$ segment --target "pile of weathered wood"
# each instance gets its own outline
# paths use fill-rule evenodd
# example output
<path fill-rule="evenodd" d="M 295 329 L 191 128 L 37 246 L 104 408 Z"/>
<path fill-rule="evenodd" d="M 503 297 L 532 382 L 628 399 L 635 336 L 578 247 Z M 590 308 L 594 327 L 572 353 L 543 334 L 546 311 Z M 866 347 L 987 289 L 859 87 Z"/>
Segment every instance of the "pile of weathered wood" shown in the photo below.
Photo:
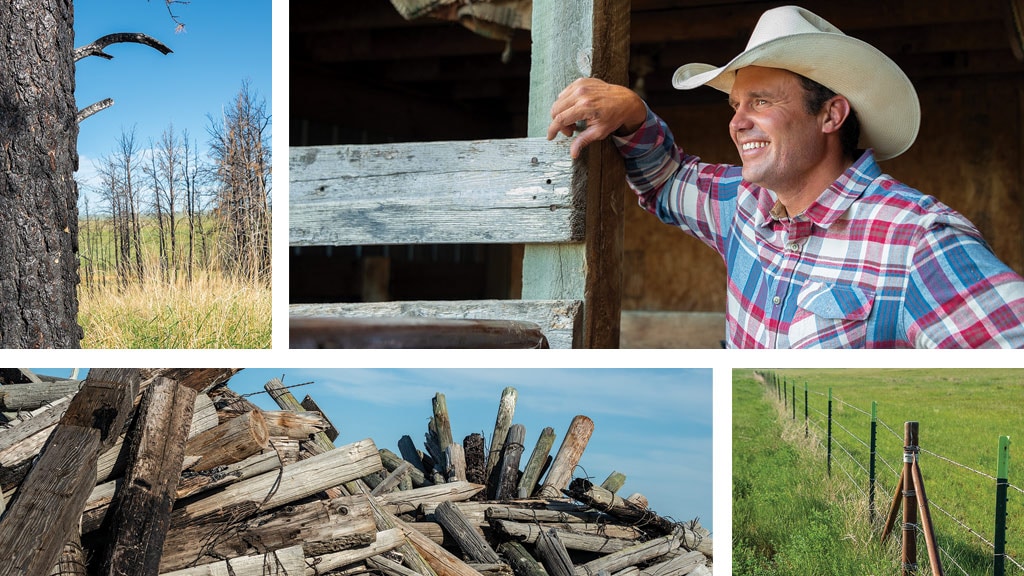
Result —
<path fill-rule="evenodd" d="M 453 443 L 444 395 L 435 395 L 423 454 L 407 435 L 398 442 L 400 456 L 365 439 L 335 447 L 336 430 L 308 396 L 301 404 L 278 379 L 264 386 L 281 410 L 261 410 L 226 385 L 236 369 L 91 369 L 86 380 L 47 378 L 24 369 L 0 370 L 0 573 L 5 576 L 67 574 L 141 575 L 376 574 L 387 576 L 592 576 L 603 574 L 662 576 L 711 574 L 712 541 L 697 521 L 677 523 L 649 511 L 642 495 L 621 498 L 615 493 L 625 477 L 614 472 L 602 486 L 572 476 L 594 426 L 586 416 L 576 416 L 553 457 L 554 430 L 545 428 L 521 472 L 525 429 L 512 421 L 517 392 L 510 387 L 503 393 L 489 447 L 480 433 L 467 436 L 462 444 Z"/>

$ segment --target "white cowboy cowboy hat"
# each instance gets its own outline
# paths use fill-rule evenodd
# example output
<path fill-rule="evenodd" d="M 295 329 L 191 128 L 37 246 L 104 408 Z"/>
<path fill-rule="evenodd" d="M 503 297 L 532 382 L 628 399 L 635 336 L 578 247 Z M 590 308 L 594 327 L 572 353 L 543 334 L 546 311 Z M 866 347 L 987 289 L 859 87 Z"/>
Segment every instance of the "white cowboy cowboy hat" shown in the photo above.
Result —
<path fill-rule="evenodd" d="M 861 125 L 860 148 L 874 148 L 878 160 L 890 159 L 906 151 L 916 139 L 920 123 L 920 108 L 916 90 L 898 65 L 874 47 L 858 39 L 846 35 L 824 19 L 800 7 L 786 6 L 767 10 L 759 20 L 744 51 L 722 67 L 696 63 L 682 66 L 674 73 L 672 83 L 676 89 L 691 89 L 705 84 L 727 93 L 731 90 L 735 77 L 734 71 L 750 65 L 785 69 L 809 78 L 846 97 L 856 112 Z"/>

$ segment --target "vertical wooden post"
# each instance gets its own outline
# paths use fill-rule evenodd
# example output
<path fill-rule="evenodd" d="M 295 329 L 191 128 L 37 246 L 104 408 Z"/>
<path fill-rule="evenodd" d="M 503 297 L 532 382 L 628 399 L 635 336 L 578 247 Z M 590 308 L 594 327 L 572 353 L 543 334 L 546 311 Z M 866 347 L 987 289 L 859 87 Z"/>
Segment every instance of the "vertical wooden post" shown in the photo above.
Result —
<path fill-rule="evenodd" d="M 994 547 L 994 576 L 1005 576 L 1006 518 L 1007 490 L 1008 485 L 1009 443 L 1009 436 L 1000 436 L 999 441 L 997 459 L 995 516 Z"/>
<path fill-rule="evenodd" d="M 908 420 L 905 424 L 904 463 L 902 476 L 903 482 L 903 523 L 902 554 L 902 576 L 909 576 L 917 573 L 916 531 L 917 527 L 917 500 L 913 482 L 912 464 L 918 451 L 918 422 Z"/>
<path fill-rule="evenodd" d="M 792 412 L 791 419 L 795 421 L 796 417 L 796 396 L 795 381 L 792 385 L 791 393 L 792 403 Z"/>
<path fill-rule="evenodd" d="M 550 427 L 546 427 L 542 431 L 533 451 L 524 470 L 518 486 L 518 498 L 528 498 L 532 495 L 540 477 L 545 464 L 548 459 L 555 437 L 555 431 Z"/>
<path fill-rule="evenodd" d="M 869 503 L 869 523 L 874 524 L 876 512 L 875 499 L 876 469 L 877 428 L 877 402 L 872 400 L 870 431 L 870 448 L 868 497 Z"/>
<path fill-rule="evenodd" d="M 426 436 L 426 447 L 435 462 L 435 469 L 444 476 L 447 477 L 449 470 L 449 464 L 446 454 L 448 447 L 453 443 L 449 417 L 444 393 L 437 392 L 432 400 L 433 416 L 428 425 L 428 432 Z"/>
<path fill-rule="evenodd" d="M 495 473 L 497 480 L 494 486 L 494 499 L 499 500 L 513 499 L 517 497 L 518 473 L 519 465 L 524 448 L 523 444 L 526 432 L 524 424 L 514 424 L 509 429 L 503 449 L 501 461 L 495 468 Z"/>
<path fill-rule="evenodd" d="M 517 390 L 513 387 L 507 387 L 503 389 L 489 450 L 486 459 L 485 476 L 486 482 L 490 481 L 492 472 L 499 460 L 501 451 L 513 418 L 518 395 Z"/>
<path fill-rule="evenodd" d="M 529 244 L 524 248 L 522 299 L 584 299 L 583 339 L 573 345 L 595 348 L 618 348 L 620 330 L 624 220 L 622 215 L 625 187 L 624 163 L 610 140 L 590 145 L 574 164 L 572 203 L 585 209 L 585 216 L 574 232 L 584 243 L 556 244 Z M 630 0 L 535 0 L 533 6 L 531 79 L 528 136 L 544 136 L 550 120 L 550 107 L 562 89 L 577 78 L 590 76 L 623 86 L 628 79 Z"/>
<path fill-rule="evenodd" d="M 110 528 L 100 573 L 111 576 L 126 575 L 153 576 L 157 574 L 174 503 L 197 391 L 180 385 L 176 381 L 160 377 L 156 379 L 144 393 L 128 438 L 129 452 L 125 476 L 111 503 Z"/>
<path fill-rule="evenodd" d="M 587 444 L 593 432 L 594 424 L 590 418 L 578 414 L 572 421 L 538 495 L 546 498 L 563 496 L 561 491 L 568 486 L 574 469 L 578 463 Z"/>

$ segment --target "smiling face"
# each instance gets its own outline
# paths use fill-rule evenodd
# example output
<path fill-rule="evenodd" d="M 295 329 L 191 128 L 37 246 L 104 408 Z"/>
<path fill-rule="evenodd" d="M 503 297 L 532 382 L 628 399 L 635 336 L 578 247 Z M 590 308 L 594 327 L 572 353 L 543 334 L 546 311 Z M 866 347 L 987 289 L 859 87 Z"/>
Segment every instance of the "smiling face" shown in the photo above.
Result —
<path fill-rule="evenodd" d="M 735 113 L 729 125 L 731 136 L 742 159 L 742 174 L 745 180 L 773 190 L 779 195 L 780 200 L 790 208 L 786 198 L 813 196 L 812 201 L 835 179 L 834 164 L 831 160 L 826 114 L 811 115 L 805 107 L 805 91 L 798 76 L 791 72 L 779 69 L 750 66 L 738 70 L 729 98 Z"/>

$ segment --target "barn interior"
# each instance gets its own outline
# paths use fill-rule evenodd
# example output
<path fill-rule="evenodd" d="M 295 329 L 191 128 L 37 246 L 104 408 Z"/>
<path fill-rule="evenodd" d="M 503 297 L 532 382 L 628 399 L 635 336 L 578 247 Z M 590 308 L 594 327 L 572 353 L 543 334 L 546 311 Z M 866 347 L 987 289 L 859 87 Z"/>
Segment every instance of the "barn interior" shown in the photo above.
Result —
<path fill-rule="evenodd" d="M 516 30 L 508 40 L 495 39 L 450 20 L 428 17 L 405 20 L 390 0 L 347 2 L 308 0 L 290 4 L 289 87 L 289 146 L 518 138 L 526 136 L 530 85 L 531 45 L 530 30 Z M 962 212 L 981 230 L 998 257 L 1018 272 L 1024 274 L 1021 193 L 1024 168 L 1022 16 L 1024 0 L 932 0 L 852 0 L 845 2 L 808 0 L 800 4 L 886 53 L 903 68 L 918 90 L 922 109 L 921 129 L 915 145 L 900 157 L 881 163 L 884 171 Z M 723 94 L 709 88 L 678 92 L 669 84 L 673 71 L 681 64 L 697 61 L 721 65 L 742 51 L 761 12 L 781 2 L 730 0 L 633 0 L 631 9 L 629 83 L 670 126 L 683 147 L 714 163 L 739 161 L 726 129 L 731 113 Z M 291 247 L 289 262 L 291 303 L 517 298 L 521 295 L 523 245 L 423 244 L 416 245 Z M 648 215 L 628 194 L 623 208 L 625 220 L 622 301 L 622 347 L 714 347 L 724 335 L 725 271 L 721 258 L 698 241 Z"/>

